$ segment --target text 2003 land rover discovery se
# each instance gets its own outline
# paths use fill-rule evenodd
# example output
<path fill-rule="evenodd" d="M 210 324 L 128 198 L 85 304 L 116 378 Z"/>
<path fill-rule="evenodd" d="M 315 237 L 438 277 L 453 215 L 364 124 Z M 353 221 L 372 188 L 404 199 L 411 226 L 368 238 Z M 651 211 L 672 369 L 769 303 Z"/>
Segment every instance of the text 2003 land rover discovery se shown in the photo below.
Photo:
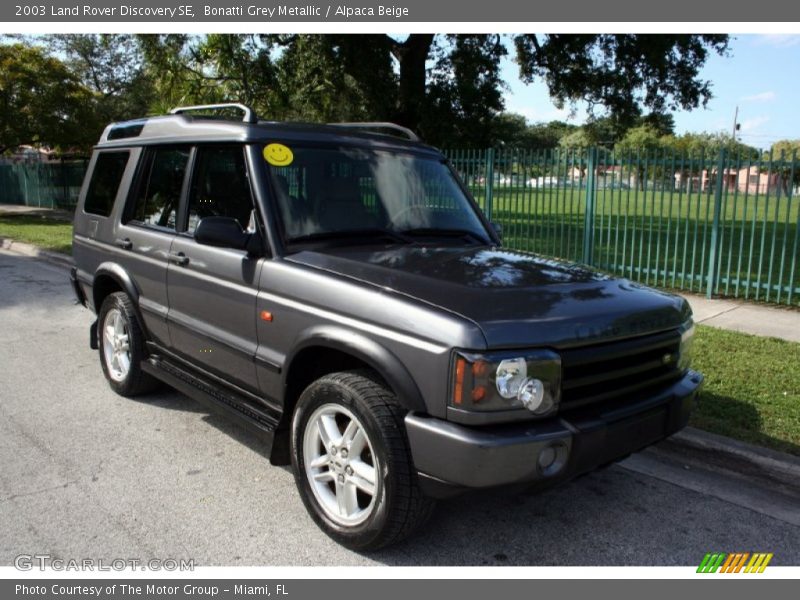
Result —
<path fill-rule="evenodd" d="M 549 486 L 606 464 L 668 436 L 685 426 L 703 378 L 687 365 L 694 323 L 685 300 L 573 265 L 501 248 L 500 240 L 442 155 L 402 128 L 385 124 L 319 126 L 260 122 L 246 106 L 242 122 L 210 116 L 215 106 L 177 109 L 171 115 L 109 125 L 95 150 L 75 218 L 73 283 L 80 301 L 98 312 L 90 336 L 112 389 L 125 396 L 146 392 L 159 380 L 219 409 L 262 433 L 274 464 L 292 464 L 298 488 L 312 518 L 332 537 L 352 549 L 376 548 L 404 538 L 430 515 L 434 499 L 469 489 L 506 485 Z M 402 132 L 407 139 L 366 131 L 377 126 Z"/>

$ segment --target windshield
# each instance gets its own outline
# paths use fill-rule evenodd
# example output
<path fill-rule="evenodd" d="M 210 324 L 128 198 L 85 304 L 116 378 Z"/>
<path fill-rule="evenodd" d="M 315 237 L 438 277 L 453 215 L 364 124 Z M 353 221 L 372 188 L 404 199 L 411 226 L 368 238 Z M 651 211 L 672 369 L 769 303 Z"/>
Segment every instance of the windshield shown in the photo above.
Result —
<path fill-rule="evenodd" d="M 397 243 L 425 240 L 435 240 L 450 243 L 490 244 L 490 239 L 481 221 L 448 167 L 441 161 L 416 155 L 351 147 L 324 149 L 268 144 L 264 149 L 264 155 L 272 180 L 285 239 L 288 243 L 330 239 L 363 240 L 378 236 Z"/>

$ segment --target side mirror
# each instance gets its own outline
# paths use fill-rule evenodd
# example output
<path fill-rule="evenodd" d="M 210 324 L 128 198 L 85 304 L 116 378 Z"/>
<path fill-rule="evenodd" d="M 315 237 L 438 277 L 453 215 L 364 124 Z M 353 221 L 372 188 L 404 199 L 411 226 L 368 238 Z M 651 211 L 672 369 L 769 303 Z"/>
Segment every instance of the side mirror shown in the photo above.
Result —
<path fill-rule="evenodd" d="M 242 250 L 248 250 L 249 243 L 251 235 L 243 231 L 239 223 L 236 219 L 229 217 L 212 216 L 201 219 L 194 232 L 194 238 L 197 243 L 205 245 Z"/>
<path fill-rule="evenodd" d="M 503 232 L 502 225 L 498 223 L 494 222 L 489 223 L 496 234 L 498 238 L 499 238 L 501 242 L 503 238 Z"/>

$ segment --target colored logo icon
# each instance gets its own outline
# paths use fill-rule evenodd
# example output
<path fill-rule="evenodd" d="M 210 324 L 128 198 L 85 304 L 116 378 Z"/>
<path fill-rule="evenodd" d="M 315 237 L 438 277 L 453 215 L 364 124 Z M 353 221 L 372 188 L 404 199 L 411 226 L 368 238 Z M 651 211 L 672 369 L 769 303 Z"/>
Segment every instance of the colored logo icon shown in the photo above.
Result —
<path fill-rule="evenodd" d="M 704 557 L 697 569 L 697 573 L 763 573 L 773 556 L 773 553 L 748 553 L 707 553 Z"/>

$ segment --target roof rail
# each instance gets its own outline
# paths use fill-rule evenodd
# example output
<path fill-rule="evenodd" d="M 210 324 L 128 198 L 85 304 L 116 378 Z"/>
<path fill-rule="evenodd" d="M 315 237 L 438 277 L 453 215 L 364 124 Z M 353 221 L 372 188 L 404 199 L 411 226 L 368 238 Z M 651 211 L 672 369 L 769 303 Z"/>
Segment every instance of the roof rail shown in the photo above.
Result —
<path fill-rule="evenodd" d="M 419 137 L 415 132 L 410 129 L 394 123 L 388 122 L 344 122 L 340 123 L 328 123 L 328 125 L 346 128 L 359 129 L 386 129 L 401 133 L 412 141 L 420 141 Z"/>
<path fill-rule="evenodd" d="M 170 114 L 176 115 L 192 111 L 198 111 L 203 110 L 207 111 L 212 110 L 219 110 L 231 108 L 235 108 L 240 110 L 244 113 L 242 121 L 246 123 L 258 123 L 258 118 L 253 108 L 240 103 L 221 103 L 219 104 L 198 105 L 177 107 L 170 110 Z"/>

